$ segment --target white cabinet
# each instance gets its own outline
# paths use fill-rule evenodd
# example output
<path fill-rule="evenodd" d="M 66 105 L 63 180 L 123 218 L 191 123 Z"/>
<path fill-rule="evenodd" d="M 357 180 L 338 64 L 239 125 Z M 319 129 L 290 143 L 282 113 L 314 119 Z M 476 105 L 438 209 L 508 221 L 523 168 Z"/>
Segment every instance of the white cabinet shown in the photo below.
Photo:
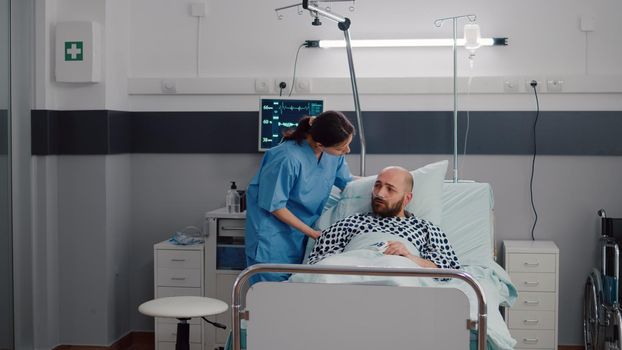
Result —
<path fill-rule="evenodd" d="M 204 230 L 207 235 L 205 251 L 205 296 L 222 300 L 230 306 L 232 302 L 231 297 L 233 285 L 238 275 L 246 266 L 245 248 L 244 243 L 246 218 L 245 213 L 229 213 L 225 207 L 206 213 L 205 217 Z M 205 343 L 205 350 L 217 349 L 224 346 L 231 327 L 231 313 L 230 309 L 226 312 L 209 319 L 227 325 L 227 330 L 218 329 L 208 324 L 204 324 Z"/>
<path fill-rule="evenodd" d="M 516 349 L 557 349 L 558 321 L 559 259 L 559 250 L 555 243 L 548 241 L 520 241 L 504 240 L 504 266 L 518 291 L 518 299 L 512 307 L 505 309 L 505 319 L 511 334 L 517 340 Z"/>
<path fill-rule="evenodd" d="M 183 246 L 175 245 L 165 241 L 154 245 L 154 298 L 159 298 L 175 296 L 204 296 L 204 244 Z M 155 318 L 155 325 L 156 350 L 170 350 L 175 349 L 177 326 L 177 319 L 167 318 Z M 202 350 L 203 338 L 203 323 L 200 318 L 190 319 L 190 350 Z"/>

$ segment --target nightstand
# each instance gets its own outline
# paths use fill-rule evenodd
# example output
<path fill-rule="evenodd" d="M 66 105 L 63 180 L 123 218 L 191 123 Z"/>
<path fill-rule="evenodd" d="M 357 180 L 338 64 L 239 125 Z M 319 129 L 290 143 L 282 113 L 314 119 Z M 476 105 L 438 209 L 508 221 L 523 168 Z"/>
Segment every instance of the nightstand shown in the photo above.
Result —
<path fill-rule="evenodd" d="M 511 334 L 517 341 L 516 349 L 557 349 L 558 323 L 559 257 L 559 250 L 553 241 L 531 241 L 503 240 L 505 268 L 518 291 L 518 299 L 512 307 L 505 309 L 505 319 Z"/>
<path fill-rule="evenodd" d="M 154 298 L 185 296 L 201 297 L 204 293 L 203 285 L 204 253 L 204 244 L 188 245 L 176 245 L 166 241 L 154 244 Z M 156 317 L 155 322 L 156 335 L 155 344 L 155 350 L 174 350 L 177 336 L 177 321 L 173 318 L 164 318 Z M 203 341 L 202 319 L 193 317 L 189 322 L 189 332 L 190 350 L 201 350 Z"/>
<path fill-rule="evenodd" d="M 205 296 L 221 300 L 230 305 L 233 285 L 240 272 L 246 268 L 245 237 L 246 212 L 238 213 L 229 213 L 225 207 L 205 213 L 204 230 L 207 236 L 205 250 Z M 231 314 L 227 312 L 217 316 L 212 320 L 227 325 L 228 330 L 216 329 L 210 325 L 204 325 L 205 340 L 204 345 L 204 350 L 219 349 L 225 345 L 231 325 Z"/>

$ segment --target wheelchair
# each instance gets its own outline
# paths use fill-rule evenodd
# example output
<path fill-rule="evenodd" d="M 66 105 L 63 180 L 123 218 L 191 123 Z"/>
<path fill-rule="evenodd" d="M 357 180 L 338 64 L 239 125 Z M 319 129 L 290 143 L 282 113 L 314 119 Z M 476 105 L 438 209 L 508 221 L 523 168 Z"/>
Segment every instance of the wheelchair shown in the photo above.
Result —
<path fill-rule="evenodd" d="M 600 243 L 601 259 L 600 270 L 595 267 L 588 277 L 585 285 L 583 307 L 584 346 L 586 350 L 622 350 L 622 308 L 619 295 L 620 261 L 620 253 L 619 244 L 622 240 L 622 218 L 608 218 L 604 209 L 597 212 L 601 220 L 601 232 Z"/>

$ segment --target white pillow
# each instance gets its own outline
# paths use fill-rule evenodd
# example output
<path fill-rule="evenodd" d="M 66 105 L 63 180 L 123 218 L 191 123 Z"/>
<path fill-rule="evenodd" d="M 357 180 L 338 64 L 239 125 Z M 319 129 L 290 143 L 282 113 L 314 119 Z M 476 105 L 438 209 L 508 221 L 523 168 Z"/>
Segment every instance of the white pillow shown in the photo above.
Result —
<path fill-rule="evenodd" d="M 417 169 L 411 172 L 414 178 L 413 200 L 407 205 L 406 209 L 417 217 L 425 219 L 437 225 L 441 225 L 442 209 L 442 192 L 443 184 L 448 164 L 448 160 L 433 163 Z M 337 204 L 323 213 L 321 218 L 318 220 L 317 227 L 322 230 L 331 224 L 352 214 L 371 212 L 371 191 L 377 175 L 373 175 L 349 183 L 343 191 Z"/>

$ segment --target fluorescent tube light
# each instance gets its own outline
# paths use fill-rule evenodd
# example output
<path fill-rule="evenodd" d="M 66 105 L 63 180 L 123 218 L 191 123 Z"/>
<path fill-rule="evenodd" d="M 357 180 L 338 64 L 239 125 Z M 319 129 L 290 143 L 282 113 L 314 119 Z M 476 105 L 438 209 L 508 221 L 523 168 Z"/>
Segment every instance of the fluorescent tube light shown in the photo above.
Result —
<path fill-rule="evenodd" d="M 351 43 L 352 47 L 442 47 L 453 46 L 453 39 L 380 39 L 378 40 L 352 40 Z M 306 47 L 335 48 L 345 47 L 345 40 L 307 40 L 305 43 Z M 507 45 L 507 38 L 481 38 L 480 41 L 481 46 L 488 46 Z M 465 39 L 457 39 L 457 46 L 465 46 Z"/>

